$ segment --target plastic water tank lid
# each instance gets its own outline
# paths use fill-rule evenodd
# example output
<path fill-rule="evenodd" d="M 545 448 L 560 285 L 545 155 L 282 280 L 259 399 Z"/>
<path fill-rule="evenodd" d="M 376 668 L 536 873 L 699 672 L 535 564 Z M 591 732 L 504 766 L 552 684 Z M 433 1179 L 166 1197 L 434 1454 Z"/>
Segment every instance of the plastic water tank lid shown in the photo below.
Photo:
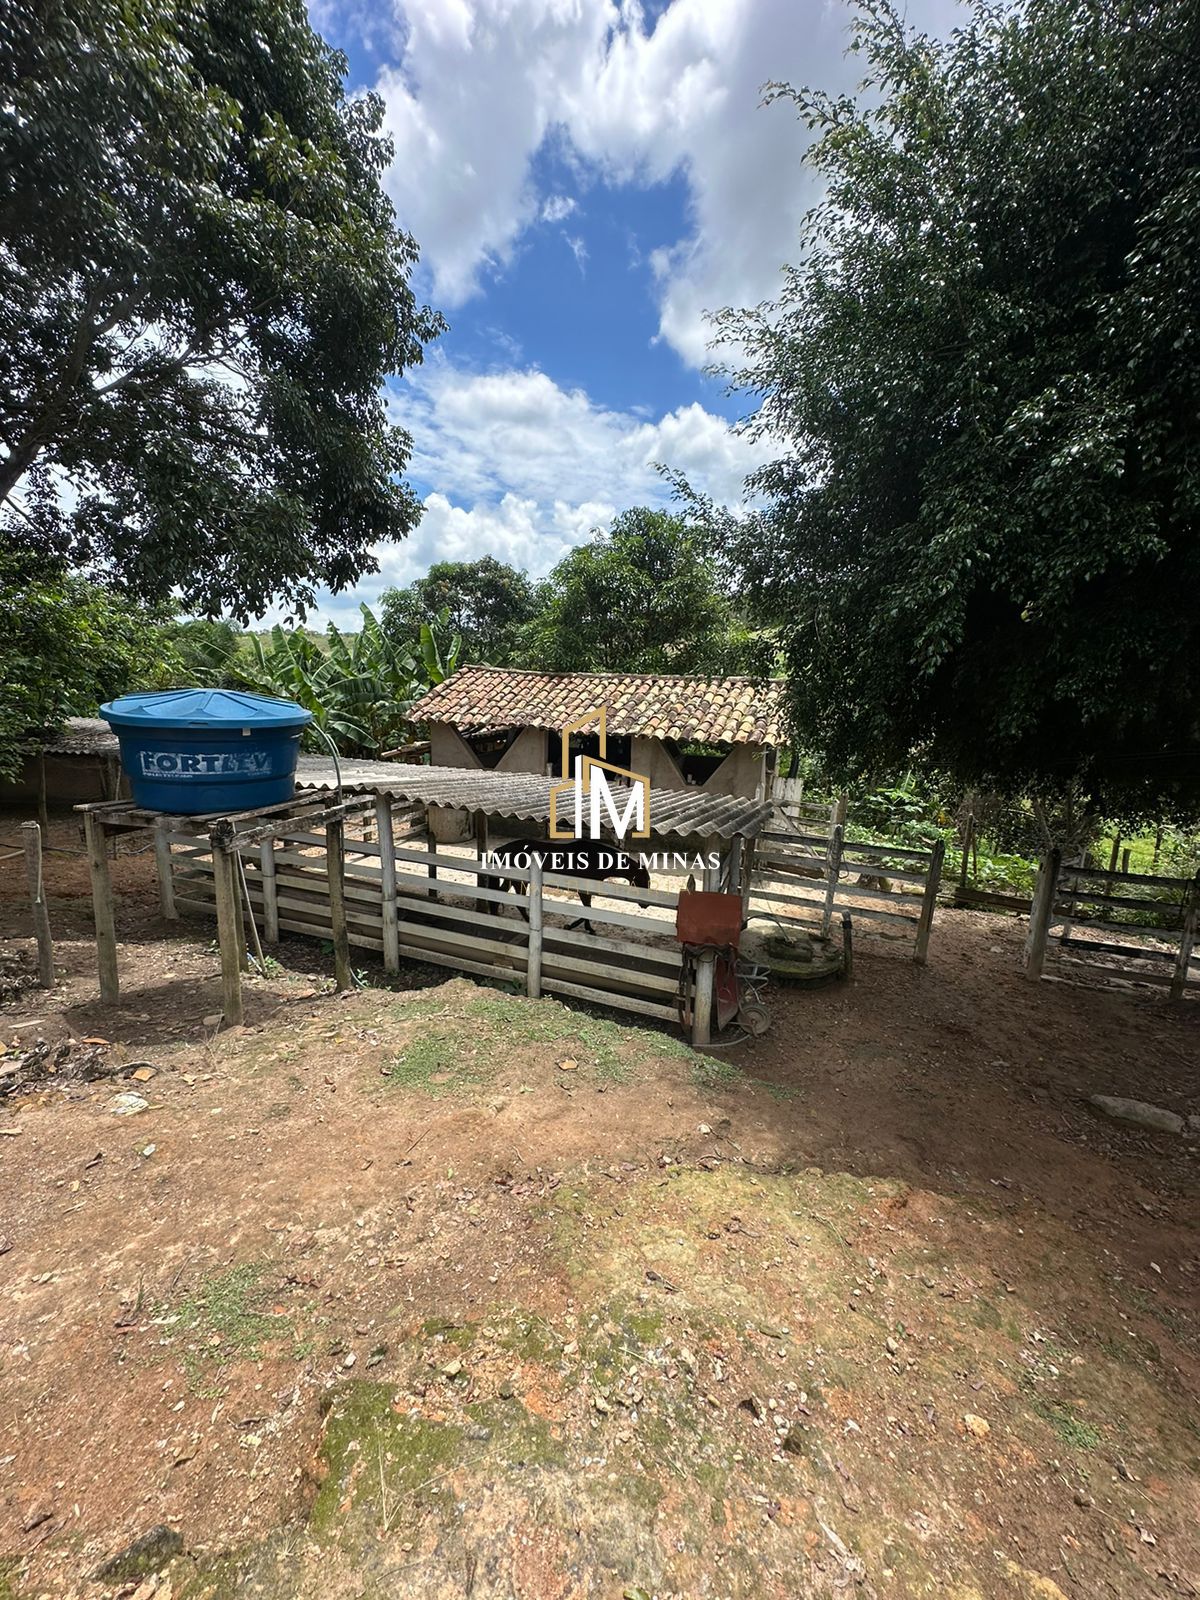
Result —
<path fill-rule="evenodd" d="M 122 696 L 100 707 L 100 714 L 114 726 L 133 728 L 258 728 L 264 731 L 305 725 L 312 720 L 312 714 L 293 701 L 226 689 L 192 688 Z"/>

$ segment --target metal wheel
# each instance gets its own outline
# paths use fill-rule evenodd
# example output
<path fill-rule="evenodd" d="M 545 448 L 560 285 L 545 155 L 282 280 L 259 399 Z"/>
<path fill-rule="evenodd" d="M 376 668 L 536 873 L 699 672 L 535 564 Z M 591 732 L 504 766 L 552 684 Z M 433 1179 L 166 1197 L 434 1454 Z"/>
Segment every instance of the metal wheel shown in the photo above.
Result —
<path fill-rule="evenodd" d="M 738 1021 L 752 1036 L 760 1037 L 768 1031 L 771 1021 L 771 1015 L 767 1006 L 760 1001 L 748 1000 L 741 1005 L 737 1014 Z"/>

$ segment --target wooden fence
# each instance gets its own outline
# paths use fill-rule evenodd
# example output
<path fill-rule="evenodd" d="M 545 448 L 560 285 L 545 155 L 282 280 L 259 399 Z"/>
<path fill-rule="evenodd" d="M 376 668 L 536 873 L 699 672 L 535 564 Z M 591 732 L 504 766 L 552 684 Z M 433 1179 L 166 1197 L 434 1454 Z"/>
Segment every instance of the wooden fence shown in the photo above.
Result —
<path fill-rule="evenodd" d="M 676 893 L 615 884 L 589 885 L 596 897 L 586 911 L 576 896 L 580 881 L 544 872 L 535 861 L 527 870 L 505 866 L 504 876 L 526 886 L 519 895 L 488 886 L 477 856 L 445 850 L 414 828 L 417 812 L 395 813 L 383 796 L 377 803 L 376 824 L 345 835 L 342 880 L 349 944 L 381 954 L 386 970 L 396 972 L 403 958 L 518 986 L 534 998 L 548 992 L 676 1023 L 682 954 L 674 936 Z M 239 870 L 253 917 L 266 945 L 276 942 L 283 931 L 327 939 L 332 937 L 328 838 L 324 829 L 294 832 L 237 848 Z M 205 837 L 163 828 L 159 844 L 165 915 L 215 915 L 217 899 L 211 846 Z M 586 917 L 598 932 L 568 926 Z"/>
<path fill-rule="evenodd" d="M 1060 851 L 1053 850 L 1043 859 L 1036 884 L 1025 952 L 1025 970 L 1030 978 L 1050 977 L 1067 981 L 1098 981 L 1166 987 L 1174 1000 L 1200 988 L 1200 954 L 1196 947 L 1197 922 L 1200 915 L 1200 874 L 1191 879 L 1142 874 L 1062 863 Z"/>
<path fill-rule="evenodd" d="M 803 779 L 774 778 L 771 783 L 770 798 L 774 808 L 776 821 L 782 831 L 816 833 L 828 838 L 835 826 L 846 822 L 847 796 L 842 794 L 829 801 L 805 797 Z"/>
<path fill-rule="evenodd" d="M 848 912 L 855 918 L 903 930 L 913 937 L 913 959 L 922 964 L 927 958 L 945 848 L 940 840 L 930 849 L 896 846 L 886 842 L 846 840 L 842 823 L 835 823 L 829 836 L 772 827 L 759 836 L 753 848 L 749 904 L 751 914 L 770 918 L 782 924 L 828 934 L 835 914 Z"/>

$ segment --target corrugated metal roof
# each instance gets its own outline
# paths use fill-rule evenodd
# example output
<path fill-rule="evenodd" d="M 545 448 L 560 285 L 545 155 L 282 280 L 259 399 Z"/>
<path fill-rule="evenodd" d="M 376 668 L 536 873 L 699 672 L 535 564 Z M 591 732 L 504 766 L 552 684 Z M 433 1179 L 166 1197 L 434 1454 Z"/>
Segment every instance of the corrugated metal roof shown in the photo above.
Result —
<path fill-rule="evenodd" d="M 343 766 L 343 788 L 348 791 L 375 790 L 397 800 L 484 812 L 491 815 L 549 827 L 551 779 L 533 774 L 508 773 L 462 768 L 383 764 L 349 763 Z M 652 831 L 655 837 L 718 837 L 729 839 L 735 834 L 756 836 L 772 812 L 770 805 L 737 796 L 717 795 L 697 788 L 682 790 L 653 789 L 650 805 Z M 329 791 L 329 783 L 309 783 L 302 787 Z"/>
<path fill-rule="evenodd" d="M 779 745 L 785 740 L 781 716 L 784 682 L 776 679 L 600 673 L 546 673 L 474 665 L 462 667 L 414 704 L 411 718 L 417 722 L 446 722 L 469 735 L 525 726 L 557 730 L 579 719 L 600 704 L 606 705 L 608 733 L 732 745 Z"/>
<path fill-rule="evenodd" d="M 106 721 L 99 718 L 73 717 L 66 720 L 60 728 L 46 735 L 42 747 L 47 754 L 62 755 L 78 755 L 117 754 L 119 749 L 118 739 Z"/>

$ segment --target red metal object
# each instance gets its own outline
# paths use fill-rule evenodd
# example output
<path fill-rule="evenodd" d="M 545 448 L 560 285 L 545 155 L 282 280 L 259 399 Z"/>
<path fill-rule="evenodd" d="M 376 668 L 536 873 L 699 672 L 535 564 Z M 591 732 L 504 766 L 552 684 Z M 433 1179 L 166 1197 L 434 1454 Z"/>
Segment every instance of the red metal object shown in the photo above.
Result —
<path fill-rule="evenodd" d="M 682 944 L 726 947 L 736 952 L 740 942 L 743 916 L 742 898 L 738 893 L 686 890 L 679 892 L 676 923 L 676 937 Z"/>
<path fill-rule="evenodd" d="M 718 1029 L 724 1029 L 738 1014 L 741 1004 L 741 988 L 737 972 L 736 953 L 730 950 L 718 956 L 715 966 L 714 983 L 714 1010 Z"/>

